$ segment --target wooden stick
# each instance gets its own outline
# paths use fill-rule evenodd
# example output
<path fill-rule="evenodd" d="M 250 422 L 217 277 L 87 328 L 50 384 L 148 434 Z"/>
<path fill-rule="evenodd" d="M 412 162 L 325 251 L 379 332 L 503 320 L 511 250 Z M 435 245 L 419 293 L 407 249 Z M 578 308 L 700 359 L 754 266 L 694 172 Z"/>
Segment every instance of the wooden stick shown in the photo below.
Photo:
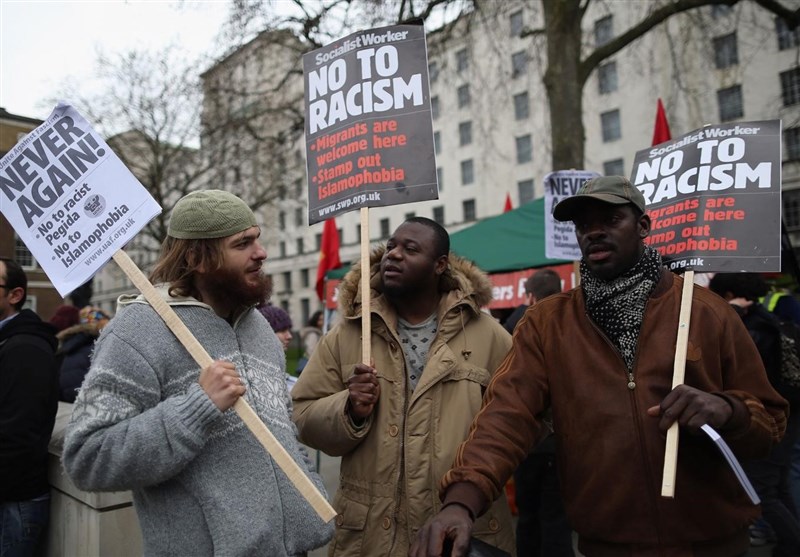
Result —
<path fill-rule="evenodd" d="M 369 242 L 369 207 L 362 207 L 360 210 L 361 232 L 361 295 L 362 339 L 362 363 L 366 365 L 371 365 L 371 324 L 370 301 L 370 265 Z"/>
<path fill-rule="evenodd" d="M 684 382 L 686 359 L 694 282 L 694 270 L 689 270 L 684 275 L 684 281 L 682 293 L 674 363 L 672 389 Z M 674 498 L 679 432 L 679 426 L 676 421 L 668 430 L 667 434 L 661 493 L 662 497 Z"/>
<path fill-rule="evenodd" d="M 332 520 L 337 514 L 325 498 L 259 418 L 255 412 L 241 396 L 234 405 L 233 408 L 248 428 L 255 436 L 293 484 L 325 522 Z M 155 288 L 131 259 L 124 250 L 119 250 L 112 256 L 115 261 L 156 311 L 201 368 L 205 368 L 214 361 L 173 310 L 159 294 Z"/>

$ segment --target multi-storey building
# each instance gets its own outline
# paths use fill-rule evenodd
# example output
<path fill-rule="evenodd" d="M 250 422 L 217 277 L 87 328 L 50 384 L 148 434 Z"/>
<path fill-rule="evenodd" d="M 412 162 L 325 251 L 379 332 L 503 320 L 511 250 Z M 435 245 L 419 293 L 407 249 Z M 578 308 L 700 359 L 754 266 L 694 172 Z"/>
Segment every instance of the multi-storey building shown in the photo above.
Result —
<path fill-rule="evenodd" d="M 25 272 L 28 279 L 27 299 L 25 306 L 36 312 L 45 320 L 49 319 L 63 300 L 28 249 L 5 218 L 0 214 L 0 256 L 10 258 L 18 262 Z M 42 120 L 13 114 L 0 107 L 0 157 L 6 155 L 16 143 L 41 124 Z M 8 202 L 0 192 L 0 203 Z"/>

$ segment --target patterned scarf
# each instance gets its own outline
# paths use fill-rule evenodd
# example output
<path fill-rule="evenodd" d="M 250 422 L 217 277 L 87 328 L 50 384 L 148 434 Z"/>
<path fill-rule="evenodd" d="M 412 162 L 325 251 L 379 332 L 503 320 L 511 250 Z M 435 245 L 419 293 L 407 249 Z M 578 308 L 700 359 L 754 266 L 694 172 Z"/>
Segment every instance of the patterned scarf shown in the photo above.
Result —
<path fill-rule="evenodd" d="M 644 310 L 647 300 L 661 275 L 662 261 L 657 251 L 648 246 L 637 264 L 627 272 L 609 282 L 603 280 L 592 274 L 582 259 L 580 265 L 582 286 L 586 301 L 587 312 L 620 351 L 629 372 L 633 371 L 637 340 L 643 319 Z"/>

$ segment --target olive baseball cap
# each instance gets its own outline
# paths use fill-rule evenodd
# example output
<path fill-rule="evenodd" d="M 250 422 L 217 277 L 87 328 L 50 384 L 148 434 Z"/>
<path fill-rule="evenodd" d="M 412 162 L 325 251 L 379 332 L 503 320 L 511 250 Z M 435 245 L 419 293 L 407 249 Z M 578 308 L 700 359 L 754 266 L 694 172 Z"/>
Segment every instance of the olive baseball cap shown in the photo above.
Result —
<path fill-rule="evenodd" d="M 583 202 L 587 199 L 594 199 L 604 202 L 617 205 L 632 204 L 637 207 L 640 211 L 645 212 L 645 199 L 641 192 L 624 176 L 605 176 L 587 180 L 574 196 L 565 198 L 556 205 L 553 211 L 553 217 L 559 221 L 572 221 L 578 213 Z"/>
<path fill-rule="evenodd" d="M 257 225 L 254 213 L 243 201 L 236 196 L 226 191 L 220 190 L 203 190 L 189 193 L 178 201 L 173 208 L 168 227 L 168 236 L 179 239 L 211 239 L 227 237 Z"/>

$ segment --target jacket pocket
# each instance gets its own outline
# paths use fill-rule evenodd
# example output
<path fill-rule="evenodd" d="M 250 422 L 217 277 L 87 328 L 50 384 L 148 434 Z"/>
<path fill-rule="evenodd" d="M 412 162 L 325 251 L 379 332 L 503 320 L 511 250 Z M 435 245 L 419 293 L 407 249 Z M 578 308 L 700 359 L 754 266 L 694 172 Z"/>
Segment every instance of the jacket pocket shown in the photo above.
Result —
<path fill-rule="evenodd" d="M 360 555 L 369 508 L 366 504 L 360 503 L 342 496 L 338 499 L 336 507 L 339 512 L 335 520 L 336 524 L 336 529 L 334 540 L 335 555 Z"/>
<path fill-rule="evenodd" d="M 491 378 L 491 374 L 487 369 L 474 366 L 462 365 L 453 369 L 445 379 L 445 381 L 455 381 L 468 380 L 479 384 L 483 387 L 487 386 Z"/>

